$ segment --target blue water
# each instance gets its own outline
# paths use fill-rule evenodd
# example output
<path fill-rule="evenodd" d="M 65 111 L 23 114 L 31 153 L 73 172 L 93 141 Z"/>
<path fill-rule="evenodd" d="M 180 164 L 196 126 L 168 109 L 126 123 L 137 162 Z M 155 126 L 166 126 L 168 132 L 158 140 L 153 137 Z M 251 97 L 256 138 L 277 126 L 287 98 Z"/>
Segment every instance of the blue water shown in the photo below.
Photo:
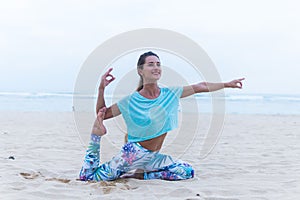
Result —
<path fill-rule="evenodd" d="M 226 113 L 229 114 L 279 114 L 286 115 L 291 114 L 296 115 L 300 115 L 300 95 L 274 95 L 266 94 L 268 95 L 254 94 L 226 94 L 225 100 L 226 104 Z M 56 112 L 73 111 L 73 93 L 22 93 L 0 92 L 0 111 L 45 111 Z M 203 113 L 211 113 L 211 97 L 206 94 L 197 94 L 196 98 L 198 102 L 199 111 Z M 96 96 L 82 96 L 82 100 L 89 99 L 96 99 Z M 181 101 L 188 101 L 188 99 L 181 99 Z"/>

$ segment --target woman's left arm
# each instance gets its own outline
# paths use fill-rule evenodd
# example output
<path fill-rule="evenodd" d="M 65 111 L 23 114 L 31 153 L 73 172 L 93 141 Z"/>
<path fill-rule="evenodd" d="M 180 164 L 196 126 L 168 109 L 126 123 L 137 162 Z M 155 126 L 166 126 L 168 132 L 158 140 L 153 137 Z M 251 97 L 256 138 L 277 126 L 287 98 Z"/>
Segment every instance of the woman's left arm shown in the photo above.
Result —
<path fill-rule="evenodd" d="M 245 79 L 243 78 L 239 78 L 241 79 L 236 79 L 229 82 L 223 83 L 215 83 L 205 82 L 201 82 L 197 84 L 187 86 L 183 87 L 183 91 L 181 97 L 182 98 L 192 95 L 196 93 L 207 92 L 211 92 L 226 88 L 237 88 L 241 89 L 242 87 L 242 81 Z"/>

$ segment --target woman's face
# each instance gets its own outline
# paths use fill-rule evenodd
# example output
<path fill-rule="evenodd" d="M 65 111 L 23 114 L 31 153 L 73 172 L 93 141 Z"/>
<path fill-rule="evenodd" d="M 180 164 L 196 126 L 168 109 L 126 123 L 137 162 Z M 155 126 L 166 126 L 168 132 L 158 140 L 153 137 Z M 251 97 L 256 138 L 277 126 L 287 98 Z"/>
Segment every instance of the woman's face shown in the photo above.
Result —
<path fill-rule="evenodd" d="M 155 82 L 160 79 L 162 70 L 161 71 L 160 60 L 155 56 L 147 56 L 145 60 L 145 64 L 143 65 L 143 69 L 139 69 L 139 73 L 143 78 L 144 82 Z"/>

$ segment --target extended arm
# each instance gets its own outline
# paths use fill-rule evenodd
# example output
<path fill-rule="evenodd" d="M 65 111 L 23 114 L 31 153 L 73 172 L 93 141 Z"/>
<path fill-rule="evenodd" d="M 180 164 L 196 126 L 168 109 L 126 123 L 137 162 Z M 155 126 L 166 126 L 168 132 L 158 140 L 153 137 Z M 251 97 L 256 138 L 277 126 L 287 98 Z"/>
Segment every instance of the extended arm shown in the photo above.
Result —
<path fill-rule="evenodd" d="M 186 86 L 183 88 L 183 92 L 181 96 L 181 98 L 183 98 L 192 95 L 196 93 L 207 92 L 211 92 L 226 88 L 237 88 L 241 89 L 242 87 L 242 81 L 245 79 L 243 78 L 239 79 L 236 79 L 229 82 L 223 83 L 217 83 L 201 82 L 197 84 Z"/>
<path fill-rule="evenodd" d="M 106 86 L 110 84 L 111 82 L 115 80 L 115 77 L 111 74 L 109 73 L 113 70 L 112 69 L 111 67 L 101 78 L 101 81 L 98 90 L 98 95 L 96 107 L 96 112 L 97 114 L 102 107 L 106 107 L 104 96 L 104 91 Z M 114 117 L 120 114 L 121 114 L 118 108 L 117 104 L 113 104 L 113 105 L 107 108 L 106 110 L 104 119 L 106 119 Z"/>

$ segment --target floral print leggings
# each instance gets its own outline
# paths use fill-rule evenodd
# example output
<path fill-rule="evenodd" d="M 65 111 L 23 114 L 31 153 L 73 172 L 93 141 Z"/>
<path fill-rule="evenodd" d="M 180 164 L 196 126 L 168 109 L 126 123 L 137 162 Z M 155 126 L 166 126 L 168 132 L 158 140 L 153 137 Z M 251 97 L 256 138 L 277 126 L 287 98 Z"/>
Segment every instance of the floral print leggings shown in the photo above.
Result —
<path fill-rule="evenodd" d="M 174 162 L 170 156 L 151 151 L 146 149 L 137 143 L 131 142 L 128 143 L 123 146 L 120 152 L 117 156 L 113 157 L 111 161 L 104 163 L 100 165 L 100 141 L 101 137 L 93 134 L 91 136 L 91 140 L 88 147 L 82 168 L 79 175 L 81 180 L 88 181 L 86 180 L 103 181 L 114 180 L 118 178 L 125 173 L 136 169 L 140 169 L 144 170 L 144 179 L 153 179 L 176 180 L 180 180 L 192 178 L 194 177 L 194 171 L 191 165 L 184 163 L 180 161 Z"/>

